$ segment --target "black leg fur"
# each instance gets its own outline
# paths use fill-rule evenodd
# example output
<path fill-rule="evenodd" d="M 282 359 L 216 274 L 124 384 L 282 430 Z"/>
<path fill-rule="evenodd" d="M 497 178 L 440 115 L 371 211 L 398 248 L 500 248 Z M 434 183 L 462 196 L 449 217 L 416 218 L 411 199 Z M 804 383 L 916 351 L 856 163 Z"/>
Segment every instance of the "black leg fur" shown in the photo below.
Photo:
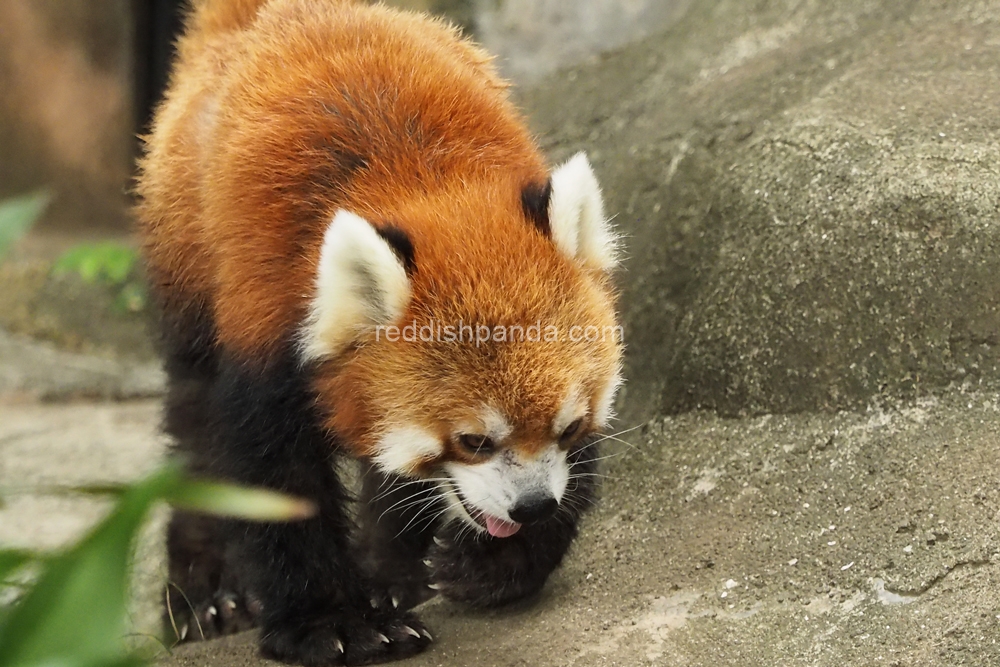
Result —
<path fill-rule="evenodd" d="M 264 486 L 312 500 L 319 507 L 316 518 L 294 523 L 239 523 L 236 532 L 250 590 L 259 596 L 263 609 L 261 616 L 261 648 L 266 656 L 304 665 L 367 664 L 411 656 L 427 647 L 431 637 L 416 617 L 392 606 L 391 596 L 364 576 L 354 560 L 349 541 L 351 523 L 346 512 L 347 495 L 335 471 L 332 440 L 321 430 L 306 377 L 291 352 L 262 370 L 223 360 L 213 396 L 213 410 L 217 419 L 217 469 L 212 471 L 244 484 Z"/>
<path fill-rule="evenodd" d="M 232 550 L 227 544 L 222 522 L 215 518 L 183 512 L 174 512 L 168 530 L 169 581 L 164 608 L 164 622 L 167 633 L 178 641 L 207 639 L 252 628 L 260 605 L 248 595 L 237 573 Z M 216 381 L 218 359 L 213 343 L 214 333 L 205 318 L 189 318 L 183 322 L 164 322 L 163 353 L 169 380 L 164 419 L 164 430 L 174 438 L 173 451 L 184 459 L 191 474 L 202 475 L 210 469 L 213 419 L 210 408 L 213 387 Z"/>
<path fill-rule="evenodd" d="M 169 602 L 165 610 L 165 623 L 168 633 L 178 641 L 209 639 L 250 629 L 255 626 L 261 603 L 245 589 L 234 550 L 226 544 L 224 523 L 212 517 L 177 511 L 172 517 L 168 532 L 169 587 L 167 592 Z"/>
<path fill-rule="evenodd" d="M 424 563 L 437 523 L 435 519 L 442 503 L 434 484 L 409 480 L 380 472 L 369 462 L 363 462 L 362 486 L 358 507 L 360 528 L 357 539 L 360 561 L 368 574 L 391 595 L 400 608 L 410 609 L 432 597 L 435 593 L 429 587 L 429 570 Z"/>
<path fill-rule="evenodd" d="M 433 586 L 448 598 L 477 607 L 495 607 L 529 597 L 540 591 L 549 576 L 559 565 L 578 531 L 578 521 L 595 500 L 597 445 L 593 442 L 584 445 L 570 455 L 571 471 L 569 486 L 558 511 L 553 517 L 540 523 L 525 525 L 513 536 L 501 539 L 482 535 L 469 535 L 468 529 L 455 522 L 443 527 L 430 551 Z"/>

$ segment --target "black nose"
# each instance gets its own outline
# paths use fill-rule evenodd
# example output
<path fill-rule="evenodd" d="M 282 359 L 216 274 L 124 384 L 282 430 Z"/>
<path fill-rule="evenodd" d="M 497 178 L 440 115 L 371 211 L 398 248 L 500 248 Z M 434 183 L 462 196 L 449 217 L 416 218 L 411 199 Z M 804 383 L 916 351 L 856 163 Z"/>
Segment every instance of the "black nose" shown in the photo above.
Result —
<path fill-rule="evenodd" d="M 530 497 L 520 500 L 509 512 L 510 518 L 517 523 L 533 523 L 550 517 L 556 510 L 558 506 L 558 502 L 554 497 L 539 495 Z"/>

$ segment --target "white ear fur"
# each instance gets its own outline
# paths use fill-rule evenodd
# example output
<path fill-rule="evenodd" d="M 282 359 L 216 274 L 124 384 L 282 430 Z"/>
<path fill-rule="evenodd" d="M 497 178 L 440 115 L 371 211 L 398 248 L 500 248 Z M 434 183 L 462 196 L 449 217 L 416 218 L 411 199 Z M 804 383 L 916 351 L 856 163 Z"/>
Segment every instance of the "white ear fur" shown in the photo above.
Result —
<path fill-rule="evenodd" d="M 393 323 L 403 314 L 411 295 L 410 283 L 401 260 L 389 245 L 365 219 L 341 209 L 334 217 L 326 232 L 321 250 L 316 281 L 316 291 L 302 332 L 301 349 L 303 358 L 308 361 L 337 355 L 365 333 L 365 329 Z"/>
<path fill-rule="evenodd" d="M 551 179 L 551 196 L 549 204 L 549 221 L 553 242 L 568 257 L 577 259 L 590 268 L 607 272 L 618 264 L 618 248 L 617 239 L 604 215 L 601 191 L 597 179 L 585 154 L 581 151 L 553 172 Z"/>

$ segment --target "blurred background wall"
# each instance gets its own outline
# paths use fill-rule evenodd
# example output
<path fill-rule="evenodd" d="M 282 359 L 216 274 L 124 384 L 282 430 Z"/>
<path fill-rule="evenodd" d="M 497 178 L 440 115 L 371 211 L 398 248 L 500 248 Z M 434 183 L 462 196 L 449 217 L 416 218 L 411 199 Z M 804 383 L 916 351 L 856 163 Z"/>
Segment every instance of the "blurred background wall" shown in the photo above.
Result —
<path fill-rule="evenodd" d="M 132 93 L 134 76 L 132 7 L 128 0 L 0 0 L 0 197 L 44 186 L 52 187 L 56 196 L 44 222 L 48 225 L 120 228 L 126 224 L 126 189 L 135 148 Z"/>
<path fill-rule="evenodd" d="M 46 186 L 56 195 L 41 225 L 41 229 L 120 233 L 128 230 L 129 187 L 140 134 L 166 80 L 173 39 L 180 25 L 183 0 L 0 0 L 0 198 Z M 692 0 L 391 0 L 388 4 L 445 15 L 499 56 L 501 68 L 517 82 L 531 82 L 558 68 L 663 28 L 683 11 Z"/>

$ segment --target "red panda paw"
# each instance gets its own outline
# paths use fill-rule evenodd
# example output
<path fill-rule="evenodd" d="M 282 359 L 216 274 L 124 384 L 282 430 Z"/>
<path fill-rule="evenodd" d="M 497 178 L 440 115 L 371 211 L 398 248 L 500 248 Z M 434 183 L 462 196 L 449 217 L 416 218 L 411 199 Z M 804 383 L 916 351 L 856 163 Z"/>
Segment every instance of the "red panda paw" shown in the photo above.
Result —
<path fill-rule="evenodd" d="M 242 596 L 235 592 L 220 589 L 211 597 L 198 603 L 196 607 L 186 609 L 176 612 L 168 611 L 167 620 L 177 642 L 205 640 L 246 631 L 254 627 L 261 608 L 259 601 L 250 596 Z"/>
<path fill-rule="evenodd" d="M 260 641 L 261 651 L 265 657 L 308 667 L 325 667 L 333 665 L 366 665 L 383 663 L 410 657 L 425 650 L 432 641 L 432 636 L 417 617 L 409 613 L 383 612 L 373 615 L 346 609 L 342 614 L 327 614 L 318 618 L 289 620 L 263 630 Z"/>
<path fill-rule="evenodd" d="M 425 563 L 431 571 L 431 589 L 454 601 L 482 608 L 495 607 L 532 597 L 541 590 L 552 568 L 538 565 L 532 557 L 532 550 L 545 547 L 545 543 L 537 544 L 529 537 L 527 528 L 517 535 L 503 539 L 463 534 L 463 527 L 448 526 L 438 535 Z"/>

